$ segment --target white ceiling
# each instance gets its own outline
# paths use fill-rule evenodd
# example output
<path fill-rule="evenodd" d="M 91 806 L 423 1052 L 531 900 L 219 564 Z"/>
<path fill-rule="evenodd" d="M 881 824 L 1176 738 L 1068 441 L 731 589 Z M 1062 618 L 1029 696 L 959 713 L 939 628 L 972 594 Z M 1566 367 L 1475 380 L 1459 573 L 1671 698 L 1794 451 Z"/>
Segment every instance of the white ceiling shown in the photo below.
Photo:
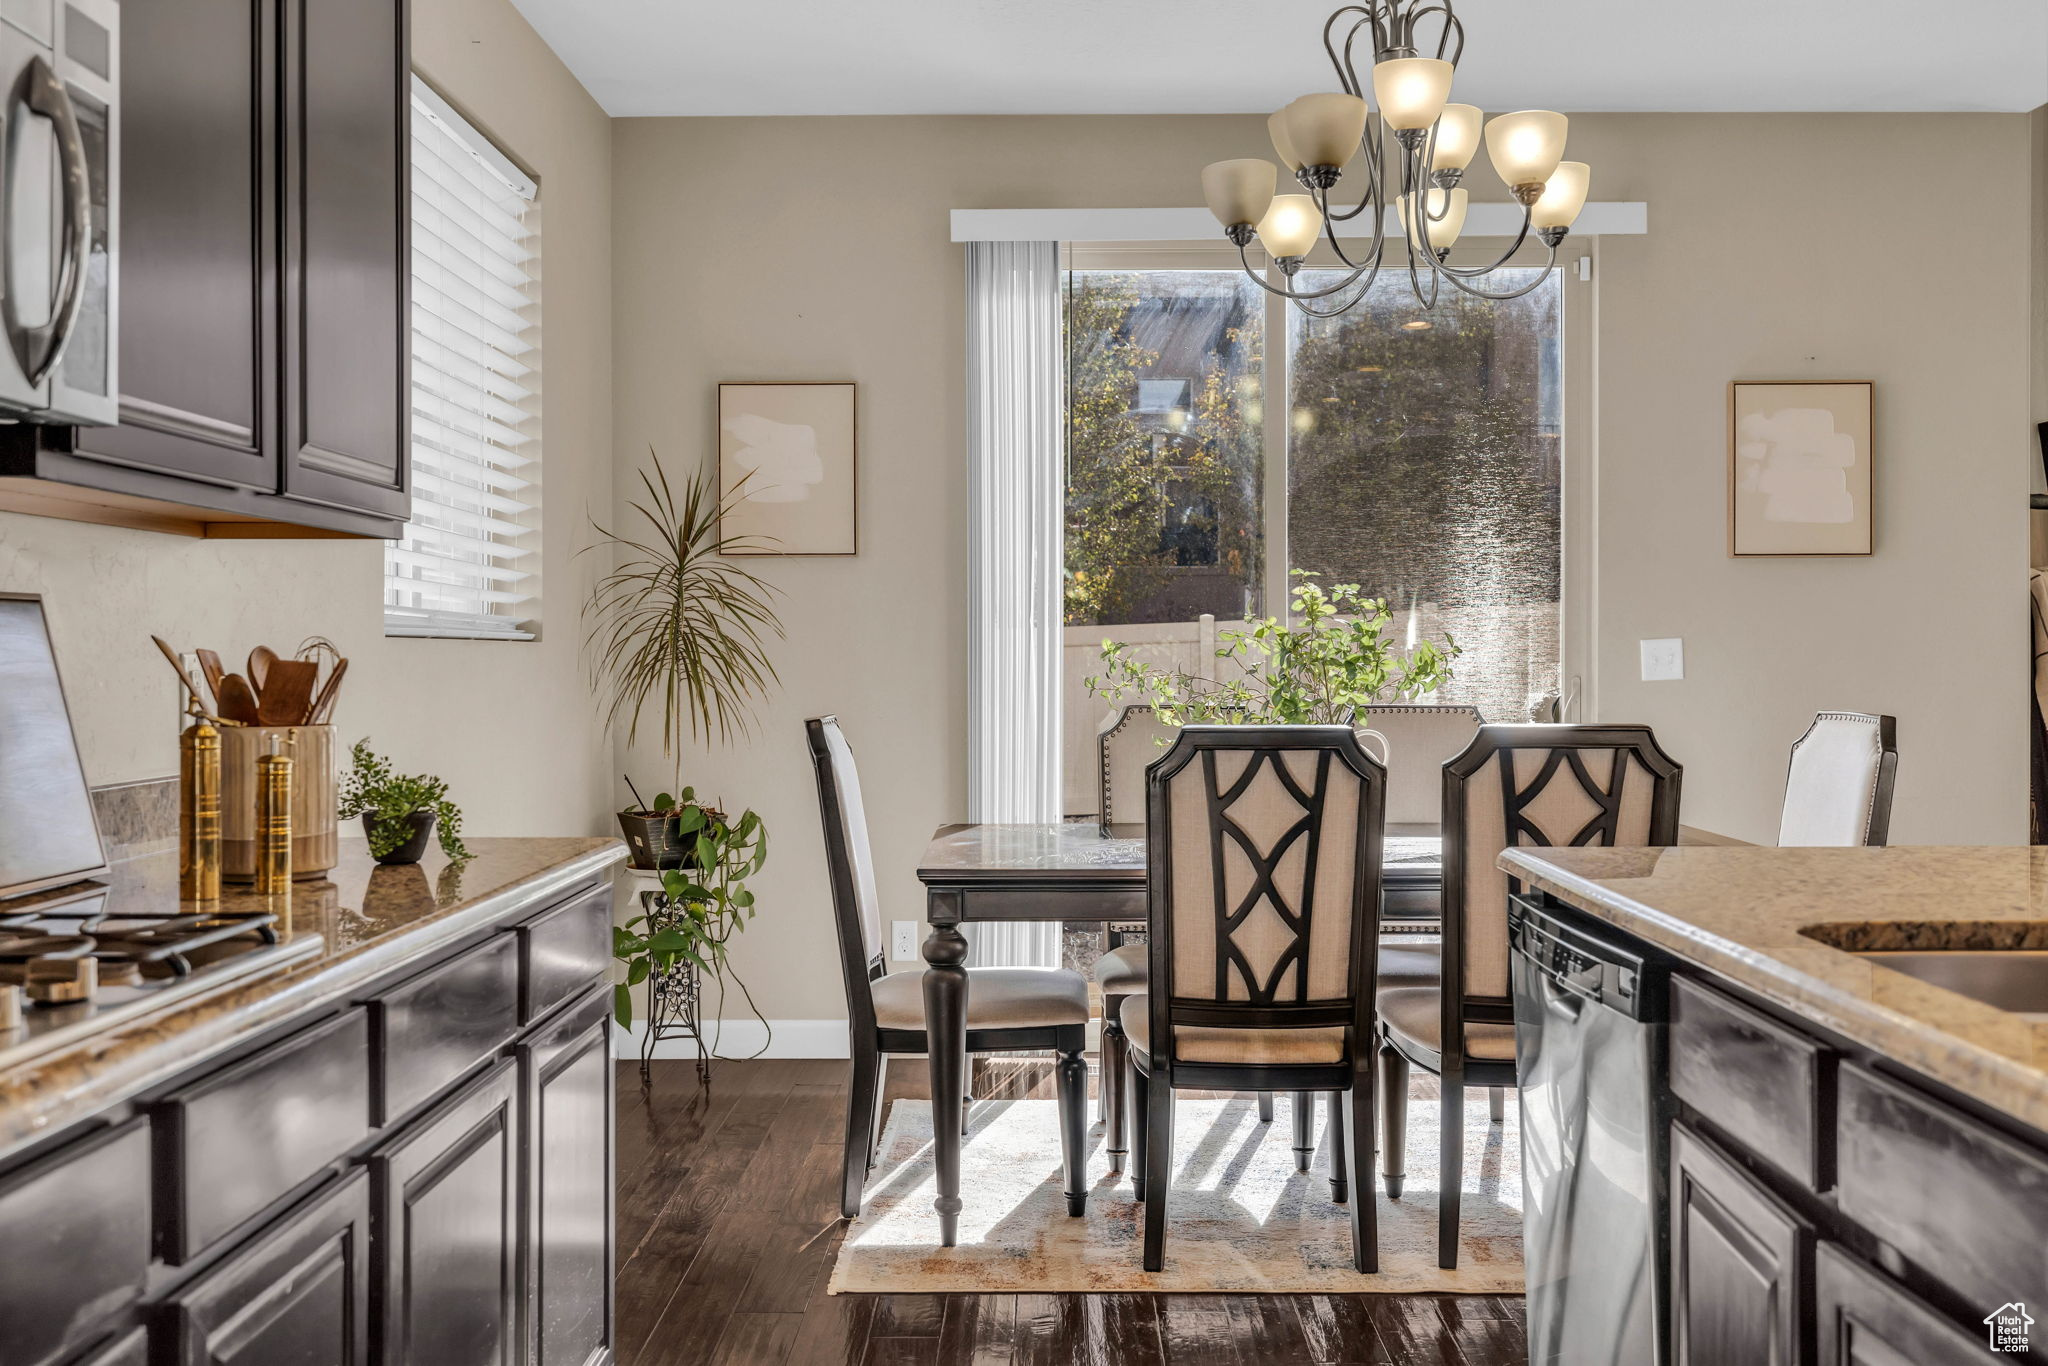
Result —
<path fill-rule="evenodd" d="M 1335 88 L 1319 31 L 1334 0 L 514 0 L 518 7 L 611 115 L 1266 112 L 1306 91 Z M 2027 110 L 2048 102 L 2048 3 L 2043 0 L 1461 0 L 1468 41 L 1456 95 L 1490 110 L 1535 106 L 1570 111 L 1704 111 Z"/>

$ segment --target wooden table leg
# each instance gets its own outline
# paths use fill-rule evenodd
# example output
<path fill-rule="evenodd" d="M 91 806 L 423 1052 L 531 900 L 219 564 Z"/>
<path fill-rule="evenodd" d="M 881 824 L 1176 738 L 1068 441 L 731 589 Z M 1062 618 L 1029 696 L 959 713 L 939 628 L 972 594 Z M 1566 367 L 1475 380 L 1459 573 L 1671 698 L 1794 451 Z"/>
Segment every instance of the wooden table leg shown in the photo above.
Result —
<path fill-rule="evenodd" d="M 926 1014 L 937 1189 L 934 1207 L 939 1217 L 941 1245 L 953 1246 L 957 1243 L 962 1135 L 959 1121 L 966 1088 L 966 1026 L 968 997 L 967 942 L 958 928 L 958 895 L 933 891 L 928 896 L 929 934 L 922 947 L 927 966 L 922 983 Z"/>

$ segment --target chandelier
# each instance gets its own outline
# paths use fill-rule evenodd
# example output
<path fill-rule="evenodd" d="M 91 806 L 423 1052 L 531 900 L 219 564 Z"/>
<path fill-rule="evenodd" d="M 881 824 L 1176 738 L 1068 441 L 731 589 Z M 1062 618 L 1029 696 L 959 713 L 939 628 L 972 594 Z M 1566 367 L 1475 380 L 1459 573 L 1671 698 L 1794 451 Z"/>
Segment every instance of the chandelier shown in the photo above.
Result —
<path fill-rule="evenodd" d="M 1450 0 L 1373 0 L 1340 8 L 1325 21 L 1323 42 L 1343 90 L 1301 96 L 1268 118 L 1274 148 L 1304 192 L 1277 194 L 1278 172 L 1272 162 L 1257 158 L 1220 161 L 1203 168 L 1204 196 L 1252 280 L 1314 317 L 1335 317 L 1362 301 L 1381 269 L 1388 243 L 1386 204 L 1392 200 L 1403 237 L 1410 288 L 1425 311 L 1435 306 L 1443 283 L 1478 298 L 1504 300 L 1528 293 L 1547 279 L 1547 269 L 1523 286 L 1491 292 L 1478 283 L 1502 269 L 1533 233 L 1550 251 L 1548 267 L 1588 196 L 1589 166 L 1562 160 L 1568 119 L 1555 111 L 1527 110 L 1486 118 L 1478 107 L 1446 102 L 1466 35 Z M 1509 248 L 1491 263 L 1452 265 L 1449 258 L 1467 217 L 1469 192 L 1460 184 L 1483 138 L 1490 161 L 1523 210 L 1521 228 Z M 1324 236 L 1346 274 L 1325 288 L 1292 287 L 1307 255 Z M 1347 209 L 1333 204 L 1332 193 L 1353 162 L 1366 183 L 1359 201 Z M 1277 287 L 1252 267 L 1246 251 L 1255 236 L 1288 283 Z M 1335 225 L 1370 212 L 1370 240 L 1347 249 Z M 1353 47 L 1368 36 L 1372 45 L 1371 106 L 1354 64 Z M 1425 29 L 1433 30 L 1434 56 L 1419 56 Z M 1356 284 L 1354 296 L 1336 299 Z"/>

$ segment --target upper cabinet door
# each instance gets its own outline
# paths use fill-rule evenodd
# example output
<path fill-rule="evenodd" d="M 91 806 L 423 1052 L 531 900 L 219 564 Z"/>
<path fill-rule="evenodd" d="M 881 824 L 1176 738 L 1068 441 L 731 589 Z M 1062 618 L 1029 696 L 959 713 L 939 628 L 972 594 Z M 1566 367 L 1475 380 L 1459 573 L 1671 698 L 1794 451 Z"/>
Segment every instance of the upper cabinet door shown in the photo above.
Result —
<path fill-rule="evenodd" d="M 111 462 L 247 489 L 276 489 L 276 113 L 274 8 L 251 0 L 182 0 L 123 6 L 121 120 L 120 423 L 118 427 L 77 429 L 78 453 Z"/>
<path fill-rule="evenodd" d="M 409 111 L 407 7 L 403 0 L 283 0 L 283 237 L 282 492 L 297 499 L 401 518 L 408 512 L 409 314 Z"/>

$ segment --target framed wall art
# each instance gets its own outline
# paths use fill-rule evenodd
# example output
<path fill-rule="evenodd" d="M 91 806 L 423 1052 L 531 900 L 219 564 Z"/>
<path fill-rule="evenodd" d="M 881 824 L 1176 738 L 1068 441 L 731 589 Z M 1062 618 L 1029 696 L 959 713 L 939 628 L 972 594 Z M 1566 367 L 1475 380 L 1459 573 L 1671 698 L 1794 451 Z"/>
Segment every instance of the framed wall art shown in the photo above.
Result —
<path fill-rule="evenodd" d="M 1729 506 L 1730 554 L 1736 556 L 1869 555 L 1874 550 L 1873 385 L 1870 381 L 1734 381 L 1729 388 Z"/>
<path fill-rule="evenodd" d="M 742 542 L 738 555 L 851 555 L 857 553 L 855 385 L 851 382 L 731 382 L 718 385 L 720 490 L 727 501 L 721 533 Z"/>

